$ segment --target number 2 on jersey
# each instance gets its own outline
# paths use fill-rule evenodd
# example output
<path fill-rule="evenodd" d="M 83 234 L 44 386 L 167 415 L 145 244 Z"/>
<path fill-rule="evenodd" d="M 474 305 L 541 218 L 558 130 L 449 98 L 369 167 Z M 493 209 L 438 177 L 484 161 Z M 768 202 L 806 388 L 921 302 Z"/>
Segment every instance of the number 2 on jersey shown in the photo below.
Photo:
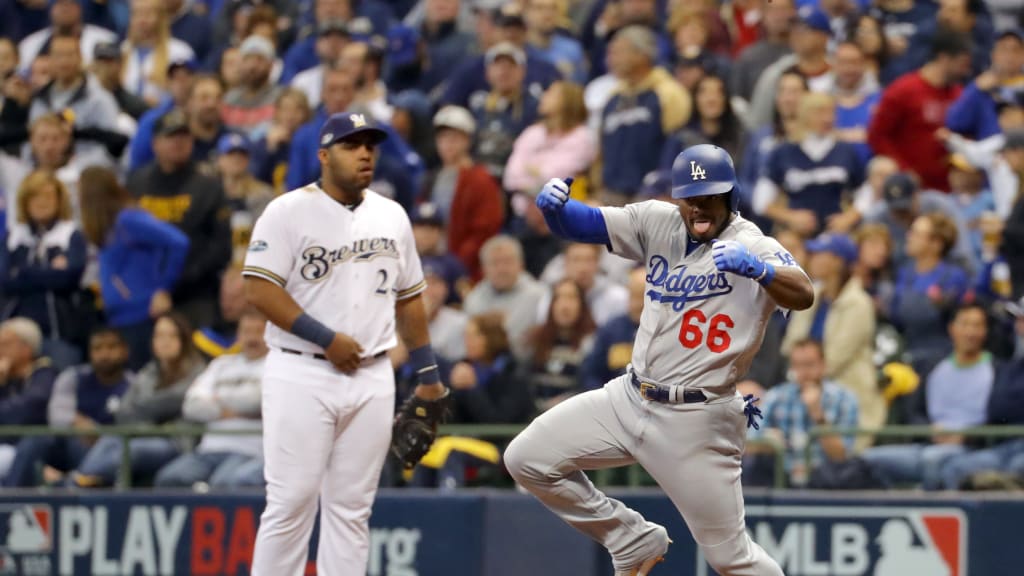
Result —
<path fill-rule="evenodd" d="M 700 346 L 705 341 L 709 350 L 715 353 L 721 353 L 727 350 L 731 344 L 731 337 L 728 330 L 734 327 L 734 320 L 726 314 L 713 315 L 709 322 L 704 312 L 695 308 L 686 312 L 683 316 L 678 337 L 679 341 L 684 348 L 694 349 Z M 706 334 L 703 329 L 707 325 Z"/>
<path fill-rule="evenodd" d="M 386 286 L 388 278 L 387 270 L 382 269 L 378 269 L 378 276 L 380 279 L 377 289 L 375 291 L 376 294 L 385 295 L 389 292 Z"/>

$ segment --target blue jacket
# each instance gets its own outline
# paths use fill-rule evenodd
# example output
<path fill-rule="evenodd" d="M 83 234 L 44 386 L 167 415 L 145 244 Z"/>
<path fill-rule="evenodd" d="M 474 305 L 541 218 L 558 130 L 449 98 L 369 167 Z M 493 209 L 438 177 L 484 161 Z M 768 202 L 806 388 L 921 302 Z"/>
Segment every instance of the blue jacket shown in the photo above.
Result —
<path fill-rule="evenodd" d="M 963 91 L 958 99 L 947 109 L 946 118 L 946 125 L 950 130 L 961 134 L 971 139 L 982 140 L 1002 132 L 998 122 L 998 115 L 996 109 L 996 102 L 990 93 L 983 91 L 972 81 Z"/>
<path fill-rule="evenodd" d="M 291 141 L 287 175 L 285 179 L 285 188 L 289 191 L 302 187 L 320 179 L 320 165 L 317 153 L 319 149 L 319 133 L 328 116 L 322 107 L 313 119 L 297 129 Z M 399 162 L 412 184 L 412 195 L 418 189 L 425 170 L 423 160 L 388 124 L 378 123 L 377 127 L 388 133 L 388 138 L 379 145 L 381 157 L 386 156 Z M 381 177 L 382 164 L 393 165 L 389 162 L 378 161 L 376 179 Z"/>
<path fill-rule="evenodd" d="M 34 368 L 30 375 L 23 381 L 9 379 L 7 383 L 0 387 L 0 425 L 47 425 L 47 412 L 48 404 L 58 373 L 49 363 L 48 359 L 38 359 Z M 0 440 L 10 441 L 10 438 Z"/>
<path fill-rule="evenodd" d="M 11 230 L 0 264 L 4 292 L 7 298 L 3 311 L 3 317 L 25 316 L 35 321 L 47 338 L 70 340 L 75 322 L 75 299 L 86 264 L 87 256 L 86 240 L 73 221 L 59 221 L 45 231 L 32 230 L 27 224 L 20 223 Z M 68 262 L 60 269 L 54 268 L 51 262 L 61 256 Z"/>
<path fill-rule="evenodd" d="M 158 290 L 172 291 L 182 271 L 189 248 L 189 238 L 175 226 L 161 221 L 144 210 L 137 208 L 126 208 L 119 213 L 106 245 L 100 249 L 99 257 L 101 290 L 108 323 L 116 327 L 139 323 L 148 319 L 150 300 Z"/>

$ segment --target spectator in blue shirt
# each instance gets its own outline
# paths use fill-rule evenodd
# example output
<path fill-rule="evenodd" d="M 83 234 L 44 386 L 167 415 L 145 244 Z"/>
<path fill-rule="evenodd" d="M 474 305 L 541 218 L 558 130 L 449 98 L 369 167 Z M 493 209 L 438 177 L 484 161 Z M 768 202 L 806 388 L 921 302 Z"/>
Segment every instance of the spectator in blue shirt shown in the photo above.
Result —
<path fill-rule="evenodd" d="M 55 383 L 48 405 L 48 424 L 55 428 L 71 428 L 85 433 L 99 426 L 112 424 L 120 399 L 129 387 L 131 374 L 124 369 L 128 358 L 128 347 L 118 332 L 111 328 L 101 328 L 93 332 L 89 340 L 89 363 L 69 368 L 61 372 Z M 80 436 L 38 436 L 26 437 L 18 444 L 16 457 L 3 485 L 9 487 L 37 485 L 36 469 L 39 464 L 44 464 L 64 473 L 76 468 L 94 441 L 86 435 Z"/>
<path fill-rule="evenodd" d="M 956 309 L 948 328 L 948 334 L 953 344 L 952 354 L 944 359 L 929 373 L 923 395 L 926 402 L 926 422 L 934 429 L 946 433 L 934 435 L 930 444 L 911 444 L 878 446 L 864 452 L 863 457 L 877 472 L 891 483 L 905 483 L 922 482 L 924 489 L 938 489 L 941 484 L 941 472 L 945 462 L 954 456 L 965 453 L 964 437 L 955 432 L 959 430 L 983 424 L 987 419 L 987 408 L 993 384 L 995 369 L 991 356 L 984 348 L 987 332 L 987 313 L 981 305 L 969 304 Z"/>
<path fill-rule="evenodd" d="M 85 170 L 81 178 L 80 191 L 83 207 L 83 228 L 86 238 L 99 249 L 100 285 L 108 324 L 119 330 L 128 343 L 131 354 L 128 365 L 134 369 L 141 368 L 149 358 L 149 343 L 155 317 L 170 310 L 172 304 L 170 295 L 183 269 L 189 248 L 189 238 L 174 225 L 160 221 L 145 210 L 133 206 L 129 193 L 118 183 L 115 175 L 107 169 L 93 167 Z"/>
<path fill-rule="evenodd" d="M 312 112 L 305 94 L 294 88 L 286 88 L 276 100 L 274 117 L 266 134 L 252 144 L 250 169 L 257 178 L 271 185 L 275 193 L 279 194 L 285 191 L 285 183 L 290 155 L 291 142 L 298 129 L 310 120 Z"/>
<path fill-rule="evenodd" d="M 492 36 L 493 44 L 486 44 L 486 39 L 482 38 L 480 49 L 483 53 L 462 62 L 460 66 L 452 71 L 446 67 L 444 91 L 440 100 L 441 105 L 453 104 L 468 108 L 481 99 L 492 89 L 491 83 L 486 74 L 486 52 L 503 43 L 511 43 L 525 54 L 524 75 L 523 83 L 529 93 L 537 98 L 554 82 L 564 79 L 562 73 L 538 51 L 527 44 L 527 29 L 521 13 L 515 5 L 507 3 L 498 11 L 489 13 L 497 28 L 497 33 Z"/>
<path fill-rule="evenodd" d="M 486 167 L 499 182 L 503 177 L 505 166 L 512 153 L 515 140 L 523 131 L 537 120 L 539 101 L 524 85 L 526 62 L 525 52 L 510 42 L 503 42 L 491 48 L 486 55 L 486 74 L 491 90 L 482 100 L 471 102 L 470 108 L 475 118 L 477 129 L 474 157 Z"/>
<path fill-rule="evenodd" d="M 974 140 L 982 140 L 1001 133 L 999 121 L 998 108 L 1003 105 L 1021 105 L 1024 101 L 1024 32 L 1019 29 L 1010 29 L 1000 34 L 997 38 L 991 54 L 992 66 L 973 80 L 963 91 L 960 96 L 946 111 L 946 126 L 951 130 Z"/>
<path fill-rule="evenodd" d="M 833 93 L 836 99 L 836 134 L 839 139 L 855 146 L 862 164 L 866 165 L 873 154 L 867 142 L 867 132 L 871 117 L 881 95 L 877 78 L 874 72 L 867 69 L 867 61 L 860 46 L 851 41 L 838 44 L 834 56 L 834 73 L 835 79 Z"/>
<path fill-rule="evenodd" d="M 152 137 L 155 126 L 158 120 L 174 108 L 186 109 L 192 97 L 197 84 L 193 70 L 194 64 L 187 62 L 177 61 L 169 63 L 167 73 L 168 95 L 142 115 L 138 122 L 136 131 L 129 145 L 128 151 L 129 157 L 128 165 L 129 171 L 138 169 L 152 161 L 155 157 L 152 147 Z M 219 81 L 217 83 L 218 91 L 222 92 Z M 218 107 L 220 103 L 220 95 L 218 95 Z"/>
<path fill-rule="evenodd" d="M 864 178 L 863 165 L 853 144 L 837 140 L 834 128 L 835 118 L 835 103 L 832 97 L 822 93 L 809 93 L 802 98 L 799 112 L 801 133 L 799 140 L 783 143 L 772 151 L 765 174 L 757 183 L 753 201 L 755 211 L 806 236 L 816 234 L 833 225 L 833 221 L 849 218 L 844 212 L 852 212 L 852 193 L 859 187 Z"/>
<path fill-rule="evenodd" d="M 929 38 L 925 30 L 930 22 L 934 22 L 938 9 L 938 3 L 912 0 L 879 0 L 869 11 L 870 15 L 881 24 L 886 41 L 888 58 L 880 75 L 882 82 L 886 84 L 892 80 L 920 66 L 928 57 Z"/>
<path fill-rule="evenodd" d="M 795 140 L 799 132 L 798 114 L 801 100 L 808 91 L 806 79 L 797 71 L 792 70 L 782 73 L 777 83 L 774 100 L 773 120 L 771 124 L 758 128 L 752 132 L 744 148 L 744 158 L 739 164 L 738 174 L 743 207 L 748 208 L 752 205 L 753 192 L 759 179 L 767 173 L 769 158 L 776 147 L 788 140 Z"/>
<path fill-rule="evenodd" d="M 934 366 L 950 353 L 952 345 L 944 329 L 954 308 L 960 303 L 968 289 L 968 276 L 962 268 L 948 261 L 948 257 L 957 239 L 958 234 L 955 223 L 945 214 L 934 212 L 917 217 L 911 226 L 907 236 L 906 253 L 909 261 L 901 267 L 897 275 L 890 317 L 905 338 L 912 365 L 918 374 L 929 374 Z"/>
<path fill-rule="evenodd" d="M 67 189 L 52 172 L 35 171 L 24 180 L 18 191 L 18 222 L 9 232 L 0 263 L 4 292 L 7 299 L 3 311 L 3 318 L 18 316 L 28 317 L 37 323 L 44 336 L 44 344 L 59 370 L 82 361 L 78 346 L 84 343 L 84 335 L 79 333 L 81 318 L 78 314 L 79 286 L 86 264 L 86 241 L 72 218 L 71 206 Z"/>
<path fill-rule="evenodd" d="M 297 129 L 291 141 L 287 174 L 285 178 L 285 190 L 294 190 L 316 181 L 320 176 L 320 165 L 316 151 L 319 147 L 319 131 L 330 115 L 349 110 L 355 94 L 355 78 L 349 70 L 344 68 L 333 68 L 325 70 L 322 92 L 322 107 L 311 120 Z M 423 161 L 388 124 L 378 122 L 378 127 L 388 132 L 390 137 L 379 145 L 378 169 L 374 180 L 385 179 L 401 183 L 401 189 L 396 191 L 396 200 L 410 201 L 416 190 L 424 170 Z"/>
<path fill-rule="evenodd" d="M 1001 442 L 990 448 L 973 451 L 950 458 L 941 469 L 942 487 L 948 490 L 961 489 L 961 484 L 975 474 L 984 471 L 998 471 L 1013 474 L 1024 480 L 1024 437 Z M 1024 425 L 1024 350 L 1018 346 L 1018 353 L 1010 362 L 997 367 L 987 409 L 988 418 L 987 423 L 991 425 Z M 1024 301 L 1007 307 L 1015 319 L 1015 331 L 1019 343 L 1024 336 Z"/>
<path fill-rule="evenodd" d="M 661 151 L 670 135 L 689 121 L 692 105 L 690 95 L 663 69 L 656 66 L 656 36 L 648 29 L 638 25 L 624 28 L 617 33 L 609 46 L 608 58 L 609 68 L 620 84 L 602 111 L 601 150 L 604 159 L 602 177 L 606 204 L 618 205 L 630 200 L 640 189 L 644 176 L 658 167 Z"/>
<path fill-rule="evenodd" d="M 763 406 L 764 417 L 759 431 L 755 430 L 751 437 L 772 437 L 785 447 L 785 468 L 790 485 L 799 487 L 805 485 L 812 470 L 828 462 L 842 462 L 852 455 L 855 437 L 851 435 L 824 435 L 811 440 L 807 433 L 814 427 L 832 426 L 840 428 L 855 428 L 858 422 L 858 405 L 854 395 L 835 382 L 825 379 L 825 360 L 821 345 L 813 340 L 804 340 L 795 344 L 790 355 L 790 370 L 794 380 L 774 387 L 766 395 Z M 804 448 L 811 441 L 811 471 L 806 468 Z"/>
<path fill-rule="evenodd" d="M 297 73 L 315 66 L 320 62 L 316 52 L 317 33 L 325 23 L 341 21 L 347 22 L 347 28 L 352 35 L 365 39 L 373 34 L 385 34 L 391 19 L 391 9 L 387 4 L 373 0 L 300 0 L 296 5 L 301 19 L 299 37 L 291 46 L 285 54 L 280 81 L 282 85 L 287 85 Z"/>
<path fill-rule="evenodd" d="M 639 266 L 630 273 L 628 286 L 629 294 L 628 313 L 613 318 L 600 327 L 596 333 L 592 347 L 580 369 L 580 386 L 584 391 L 599 388 L 614 378 L 626 373 L 626 369 L 632 358 L 633 343 L 639 326 L 645 296 L 646 282 L 646 270 Z"/>

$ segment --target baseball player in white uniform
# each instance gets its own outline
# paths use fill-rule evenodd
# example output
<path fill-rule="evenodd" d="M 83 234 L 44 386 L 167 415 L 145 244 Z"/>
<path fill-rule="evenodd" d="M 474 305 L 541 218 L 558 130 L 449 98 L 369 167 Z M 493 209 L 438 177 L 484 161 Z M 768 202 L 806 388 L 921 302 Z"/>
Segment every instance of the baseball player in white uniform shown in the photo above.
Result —
<path fill-rule="evenodd" d="M 392 368 L 385 351 L 396 345 L 396 331 L 403 339 L 421 379 L 413 397 L 426 407 L 441 406 L 448 393 L 439 380 L 421 297 L 425 284 L 408 217 L 400 205 L 367 189 L 374 173 L 376 146 L 387 137 L 361 114 L 340 113 L 330 117 L 321 130 L 319 156 L 322 180 L 282 195 L 270 203 L 254 228 L 244 268 L 247 298 L 270 319 L 265 336 L 269 348 L 262 385 L 262 406 L 267 504 L 260 521 L 252 567 L 253 576 L 298 576 L 304 573 L 319 496 L 321 523 L 317 557 L 318 573 L 329 576 L 365 575 L 369 544 L 368 518 L 392 432 L 395 394 Z"/>
<path fill-rule="evenodd" d="M 746 535 L 740 465 L 747 429 L 760 414 L 753 397 L 740 397 L 734 381 L 744 374 L 761 342 L 767 320 L 775 308 L 806 309 L 813 303 L 812 283 L 782 246 L 737 213 L 738 187 L 732 162 L 726 151 L 708 144 L 685 149 L 674 161 L 672 203 L 654 200 L 618 208 L 592 208 L 568 198 L 568 181 L 550 180 L 536 199 L 554 233 L 578 241 L 606 244 L 611 251 L 646 266 L 646 297 L 629 371 L 603 388 L 578 395 L 541 415 L 511 443 L 505 454 L 506 466 L 517 481 L 568 523 L 607 547 L 618 576 L 646 576 L 667 551 L 670 540 L 664 527 L 648 522 L 639 514 L 597 490 L 582 471 L 640 463 L 672 499 L 708 562 L 721 576 L 783 576 L 779 565 Z"/>

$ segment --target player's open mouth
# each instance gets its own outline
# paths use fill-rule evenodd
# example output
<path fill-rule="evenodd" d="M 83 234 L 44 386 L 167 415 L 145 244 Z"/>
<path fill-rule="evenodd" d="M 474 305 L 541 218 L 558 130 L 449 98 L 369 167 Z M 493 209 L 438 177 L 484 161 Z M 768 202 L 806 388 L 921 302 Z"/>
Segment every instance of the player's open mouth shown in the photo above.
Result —
<path fill-rule="evenodd" d="M 693 229 L 696 234 L 701 235 L 707 234 L 711 229 L 712 223 L 710 219 L 704 219 L 702 218 L 693 220 Z"/>

